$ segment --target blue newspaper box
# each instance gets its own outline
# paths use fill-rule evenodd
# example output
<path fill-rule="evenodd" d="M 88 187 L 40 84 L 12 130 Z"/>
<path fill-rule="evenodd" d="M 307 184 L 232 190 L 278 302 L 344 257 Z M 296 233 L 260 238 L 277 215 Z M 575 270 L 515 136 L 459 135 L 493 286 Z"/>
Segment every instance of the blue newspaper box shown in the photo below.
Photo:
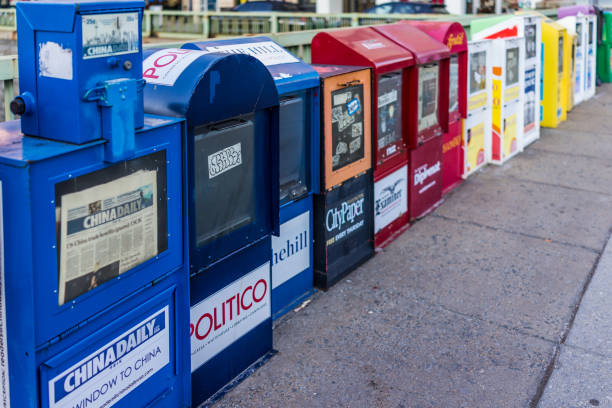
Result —
<path fill-rule="evenodd" d="M 3 346 L 9 353 L 0 359 L 2 373 L 9 373 L 10 387 L 1 387 L 2 392 L 10 390 L 11 405 L 17 407 L 99 406 L 112 402 L 136 406 L 160 400 L 172 406 L 183 406 L 188 402 L 189 366 L 183 357 L 188 351 L 188 339 L 184 329 L 188 322 L 187 275 L 182 268 L 182 250 L 180 138 L 183 127 L 181 121 L 171 118 L 147 117 L 145 126 L 136 135 L 136 153 L 133 158 L 112 164 L 104 162 L 104 143 L 100 141 L 77 145 L 21 135 L 19 120 L 0 123 L 0 179 L 2 196 L 3 242 L 2 310 Z"/>
<path fill-rule="evenodd" d="M 11 103 L 18 114 L 26 101 L 31 112 L 44 112 L 43 101 L 52 101 L 58 111 L 57 117 L 38 116 L 38 124 L 52 133 L 22 134 L 31 118 L 25 112 L 21 121 L 0 122 L 0 247 L 3 253 L 0 268 L 0 347 L 8 351 L 0 356 L 0 398 L 6 406 L 22 407 L 127 406 L 146 405 L 187 406 L 189 402 L 189 366 L 183 356 L 188 352 L 189 340 L 184 329 L 188 322 L 188 277 L 182 265 L 182 189 L 181 142 L 185 125 L 181 119 L 144 116 L 138 92 L 142 85 L 141 73 L 118 75 L 114 67 L 83 61 L 81 35 L 87 22 L 76 11 L 100 23 L 113 13 L 118 21 L 125 21 L 123 15 L 141 16 L 144 2 L 124 2 L 84 3 L 64 2 L 56 4 L 41 2 L 17 5 L 20 64 L 40 69 L 20 71 L 21 84 L 38 84 L 34 95 L 27 89 Z M 65 28 L 57 41 L 74 61 L 73 77 L 54 77 L 55 84 L 43 82 L 41 51 Z M 82 126 L 62 127 L 70 117 L 78 122 L 86 110 L 95 116 L 95 134 L 85 134 Z M 115 48 L 114 37 L 102 37 L 97 45 L 108 48 L 109 55 L 125 56 L 123 48 Z M 44 30 L 34 36 L 27 22 Z M 137 36 L 135 50 L 128 55 L 139 55 L 141 44 Z M 137 122 L 143 123 L 140 130 L 134 131 Z M 86 83 L 92 88 L 78 88 Z"/>
<path fill-rule="evenodd" d="M 278 94 L 272 77 L 264 65 L 251 56 L 240 54 L 223 54 L 184 49 L 146 50 L 142 76 L 148 81 L 144 94 L 145 112 L 186 118 L 187 131 L 183 149 L 185 264 L 190 274 L 190 321 L 192 392 L 192 404 L 197 407 L 253 363 L 272 349 L 271 288 L 271 234 L 278 234 L 279 223 L 278 126 Z"/>
<path fill-rule="evenodd" d="M 99 82 L 122 78 L 142 79 L 141 23 L 143 14 L 143 2 L 131 0 L 108 1 L 92 0 L 70 1 L 45 1 L 19 2 L 17 6 L 17 17 L 19 60 L 19 85 L 22 95 L 10 106 L 14 113 L 21 115 L 21 130 L 25 134 L 80 144 L 102 138 L 100 123 L 105 112 L 91 99 L 87 104 L 83 99 L 85 93 L 96 87 Z M 144 83 L 140 81 L 137 88 L 137 97 L 134 101 L 134 118 L 128 125 L 138 128 L 143 126 L 142 87 Z"/>
<path fill-rule="evenodd" d="M 240 53 L 254 56 L 267 67 L 275 81 L 280 98 L 279 115 L 279 151 L 280 216 L 280 237 L 272 237 L 272 313 L 275 319 L 281 316 L 313 293 L 313 272 L 312 265 L 313 249 L 312 222 L 313 212 L 311 194 L 319 192 L 319 128 L 320 107 L 319 102 L 319 75 L 311 66 L 298 59 L 267 37 L 250 37 L 227 40 L 218 40 L 184 44 L 181 48 L 198 49 L 209 52 L 230 53 Z"/>
<path fill-rule="evenodd" d="M 7 351 L 0 358 L 0 399 L 15 407 L 134 406 L 150 405 L 185 406 L 189 405 L 189 366 L 184 357 L 189 346 L 185 328 L 188 323 L 188 276 L 183 266 L 182 188 L 181 143 L 185 124 L 179 119 L 144 115 L 136 106 L 141 78 L 117 77 L 113 67 L 89 66 L 85 64 L 78 68 L 79 78 L 55 78 L 68 90 L 81 80 L 93 87 L 83 90 L 80 101 L 70 92 L 53 94 L 54 103 L 59 107 L 80 109 L 75 103 L 95 106 L 98 116 L 96 140 L 79 144 L 66 142 L 59 117 L 57 134 L 23 135 L 19 121 L 0 122 L 0 246 L 3 252 L 0 277 L 0 346 Z M 54 23 L 62 25 L 66 7 L 76 9 L 76 3 L 63 2 L 58 4 L 34 3 L 17 9 L 18 19 L 46 15 L 48 32 L 54 32 Z M 26 60 L 50 42 L 44 33 L 28 44 L 20 41 L 19 56 Z M 50 88 L 39 87 L 31 109 L 40 112 L 40 104 L 51 99 Z M 68 35 L 62 45 L 80 60 L 80 37 L 72 43 Z M 117 11 L 117 2 L 96 9 L 102 16 Z M 37 74 L 26 71 L 21 83 L 35 83 Z M 78 128 L 70 130 L 76 141 L 83 142 Z M 138 16 L 145 4 L 131 2 L 129 6 L 138 5 L 134 14 Z M 14 103 L 19 106 L 28 96 L 21 94 Z M 140 131 L 133 130 L 136 121 L 144 122 Z M 41 118 L 41 123 L 50 130 L 53 126 Z"/>

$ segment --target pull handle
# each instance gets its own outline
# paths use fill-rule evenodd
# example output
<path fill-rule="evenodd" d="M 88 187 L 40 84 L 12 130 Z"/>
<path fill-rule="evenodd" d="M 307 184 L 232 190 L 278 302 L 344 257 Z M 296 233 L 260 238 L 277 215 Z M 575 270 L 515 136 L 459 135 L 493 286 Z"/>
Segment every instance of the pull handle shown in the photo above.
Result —
<path fill-rule="evenodd" d="M 339 83 L 336 85 L 343 87 L 348 87 L 354 85 L 359 84 L 362 82 L 359 80 L 353 80 L 343 83 Z"/>

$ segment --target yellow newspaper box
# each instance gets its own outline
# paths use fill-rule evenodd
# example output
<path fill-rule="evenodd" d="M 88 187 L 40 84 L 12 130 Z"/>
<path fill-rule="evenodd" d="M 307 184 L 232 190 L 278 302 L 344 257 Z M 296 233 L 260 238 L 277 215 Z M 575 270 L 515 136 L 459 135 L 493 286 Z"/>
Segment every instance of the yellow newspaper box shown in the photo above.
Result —
<path fill-rule="evenodd" d="M 567 87 L 564 61 L 565 37 L 567 30 L 560 25 L 550 20 L 545 20 L 542 25 L 542 41 L 544 49 L 544 80 L 542 104 L 543 110 L 543 116 L 540 126 L 556 128 L 564 119 L 563 87 Z"/>

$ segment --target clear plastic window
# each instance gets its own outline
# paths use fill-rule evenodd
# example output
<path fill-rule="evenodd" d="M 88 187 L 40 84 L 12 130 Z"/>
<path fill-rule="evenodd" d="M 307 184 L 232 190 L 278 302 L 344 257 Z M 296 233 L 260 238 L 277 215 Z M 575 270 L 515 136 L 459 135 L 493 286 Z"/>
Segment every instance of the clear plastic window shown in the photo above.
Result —
<path fill-rule="evenodd" d="M 401 86 L 402 82 L 401 77 L 401 71 L 380 75 L 378 80 L 378 149 L 381 150 L 387 146 L 400 140 L 402 133 L 402 119 L 401 115 L 402 91 Z"/>
<path fill-rule="evenodd" d="M 517 84 L 519 80 L 519 47 L 511 48 L 506 50 L 506 86 L 511 86 Z"/>
<path fill-rule="evenodd" d="M 360 83 L 336 90 L 331 93 L 332 105 L 332 170 L 335 171 L 354 162 L 364 158 L 364 124 L 363 103 L 364 85 Z"/>
<path fill-rule="evenodd" d="M 196 239 L 197 245 L 201 246 L 228 233 L 253 222 L 254 218 L 254 160 L 254 129 L 253 114 L 214 124 L 197 127 L 194 133 L 194 164 Z"/>
<path fill-rule="evenodd" d="M 559 38 L 558 57 L 558 73 L 562 75 L 564 62 L 563 59 L 563 51 L 564 41 L 563 36 L 560 35 Z"/>
<path fill-rule="evenodd" d="M 58 254 L 58 305 L 63 304 L 98 287 L 164 251 L 168 248 L 167 215 L 166 151 L 158 152 L 116 164 L 112 166 L 58 183 L 55 187 L 57 248 Z"/>
<path fill-rule="evenodd" d="M 449 95 L 449 112 L 452 112 L 458 109 L 458 96 L 459 74 L 459 68 L 458 57 L 457 55 L 453 55 L 450 60 Z"/>
<path fill-rule="evenodd" d="M 577 45 L 579 48 L 582 44 L 582 23 L 577 23 L 576 25 L 576 29 Z"/>
<path fill-rule="evenodd" d="M 594 25 L 593 22 L 589 22 L 588 37 L 588 44 L 591 45 L 593 44 L 593 38 L 594 40 L 593 31 L 594 31 L 593 28 Z"/>
<path fill-rule="evenodd" d="M 307 121 L 307 114 L 305 100 L 303 95 L 300 94 L 282 98 L 280 102 L 279 123 L 279 138 L 280 155 L 279 159 L 280 193 L 280 200 L 281 204 L 288 201 L 297 199 L 308 192 L 307 169 L 307 155 L 308 149 L 306 137 L 309 124 Z"/>
<path fill-rule="evenodd" d="M 437 64 L 428 64 L 419 67 L 418 96 L 418 132 L 428 129 L 438 124 L 438 94 L 439 72 L 439 68 Z"/>
<path fill-rule="evenodd" d="M 481 51 L 469 55 L 470 61 L 470 65 L 469 80 L 470 88 L 469 90 L 470 94 L 477 93 L 486 89 L 486 73 L 487 69 L 486 64 L 486 51 Z"/>
<path fill-rule="evenodd" d="M 526 59 L 535 58 L 538 44 L 536 42 L 536 38 L 537 28 L 535 24 L 529 24 L 525 26 L 525 47 Z"/>

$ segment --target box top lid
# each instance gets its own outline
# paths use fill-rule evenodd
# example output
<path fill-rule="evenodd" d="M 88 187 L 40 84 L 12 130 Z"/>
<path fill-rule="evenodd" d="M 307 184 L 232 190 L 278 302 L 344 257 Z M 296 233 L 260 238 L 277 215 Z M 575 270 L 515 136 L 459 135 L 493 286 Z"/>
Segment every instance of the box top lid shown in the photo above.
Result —
<path fill-rule="evenodd" d="M 250 55 L 258 59 L 270 72 L 278 88 L 279 94 L 284 94 L 318 86 L 320 79 L 316 71 L 308 64 L 299 59 L 268 37 L 250 37 L 186 43 L 180 48 L 189 49 L 195 49 L 210 52 L 215 52 L 231 54 L 237 53 Z"/>
<path fill-rule="evenodd" d="M 467 51 L 468 47 L 468 39 L 464 28 L 460 23 L 456 22 L 419 21 L 415 20 L 403 20 L 399 22 L 411 25 L 424 32 L 439 42 L 445 44 L 451 53 L 457 53 Z"/>
<path fill-rule="evenodd" d="M 312 59 L 313 63 L 341 63 L 373 67 L 378 74 L 400 69 L 414 65 L 415 59 L 412 53 L 370 27 L 360 27 L 319 33 L 313 38 L 311 46 Z"/>

